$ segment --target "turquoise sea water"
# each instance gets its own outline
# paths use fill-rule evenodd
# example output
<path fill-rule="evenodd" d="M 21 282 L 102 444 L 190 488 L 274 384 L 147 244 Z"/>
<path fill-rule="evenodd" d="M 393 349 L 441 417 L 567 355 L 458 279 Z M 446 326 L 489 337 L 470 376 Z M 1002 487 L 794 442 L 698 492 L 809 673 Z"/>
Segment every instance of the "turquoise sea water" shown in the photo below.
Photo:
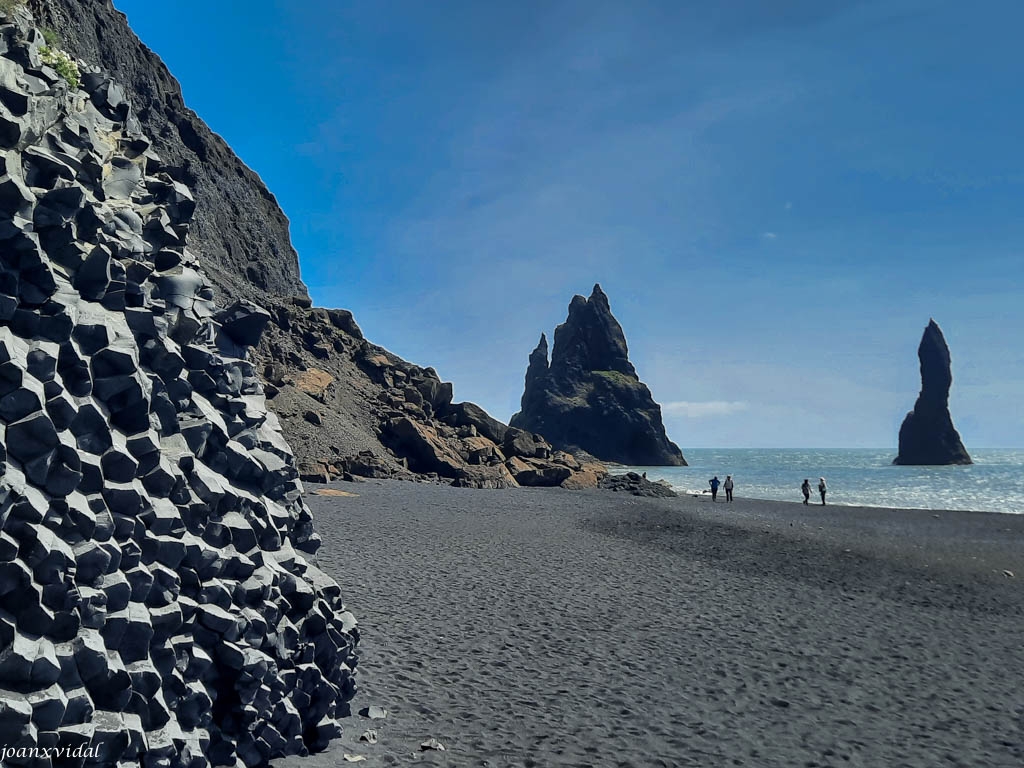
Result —
<path fill-rule="evenodd" d="M 916 467 L 892 466 L 895 451 L 868 449 L 831 449 L 813 450 L 779 449 L 684 449 L 689 467 L 632 467 L 628 469 L 647 472 L 649 479 L 665 479 L 681 492 L 699 492 L 708 488 L 708 481 L 714 474 L 724 481 L 727 474 L 733 474 L 736 497 L 802 501 L 800 486 L 804 478 L 809 478 L 812 486 L 812 501 L 818 500 L 817 490 L 818 477 L 825 476 L 828 487 L 827 502 L 843 505 L 1008 512 L 1024 514 L 1024 451 L 972 451 L 973 466 Z"/>

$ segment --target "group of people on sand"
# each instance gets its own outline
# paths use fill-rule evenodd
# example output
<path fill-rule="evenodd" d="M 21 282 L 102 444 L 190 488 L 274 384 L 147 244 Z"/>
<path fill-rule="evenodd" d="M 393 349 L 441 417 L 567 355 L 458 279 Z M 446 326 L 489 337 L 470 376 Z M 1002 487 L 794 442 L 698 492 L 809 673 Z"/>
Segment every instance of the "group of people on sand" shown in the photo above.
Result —
<path fill-rule="evenodd" d="M 803 504 L 808 505 L 811 492 L 811 486 L 809 481 L 806 477 L 801 486 L 801 490 L 804 499 Z M 819 477 L 818 489 L 821 499 L 821 503 L 824 507 L 826 501 L 827 485 L 824 477 Z"/>
<path fill-rule="evenodd" d="M 712 502 L 717 501 L 717 494 L 720 486 L 726 492 L 726 502 L 733 502 L 733 496 L 734 482 L 731 475 L 727 475 L 723 484 L 716 475 L 709 480 L 709 484 L 711 492 Z M 827 484 L 824 477 L 819 477 L 818 489 L 821 499 L 821 503 L 824 507 L 826 503 Z M 809 479 L 805 479 L 801 487 L 801 491 L 803 495 L 805 505 L 809 504 L 809 500 L 811 493 L 811 487 Z"/>
<path fill-rule="evenodd" d="M 727 475 L 724 484 L 720 482 L 716 474 L 709 482 L 713 502 L 717 500 L 718 487 L 722 487 L 726 494 L 726 502 L 733 502 L 733 496 L 734 482 L 731 475 Z"/>

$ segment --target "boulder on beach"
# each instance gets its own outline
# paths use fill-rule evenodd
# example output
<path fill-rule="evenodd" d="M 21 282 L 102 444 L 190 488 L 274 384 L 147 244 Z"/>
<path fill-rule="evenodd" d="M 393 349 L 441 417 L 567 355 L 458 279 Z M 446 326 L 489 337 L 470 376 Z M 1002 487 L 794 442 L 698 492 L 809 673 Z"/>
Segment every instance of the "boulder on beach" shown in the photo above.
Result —
<path fill-rule="evenodd" d="M 624 492 L 635 496 L 650 497 L 672 498 L 678 495 L 666 481 L 650 481 L 643 475 L 633 472 L 628 472 L 624 474 L 609 475 L 602 479 L 599 484 L 600 488 L 617 492 Z"/>
<path fill-rule="evenodd" d="M 966 465 L 972 462 L 952 421 L 948 405 L 952 377 L 950 353 L 942 332 L 934 320 L 929 320 L 918 349 L 921 377 L 921 390 L 913 409 L 905 418 L 899 433 L 899 452 L 893 463 L 897 465 Z"/>
<path fill-rule="evenodd" d="M 595 286 L 589 300 L 577 294 L 571 301 L 566 322 L 556 328 L 549 364 L 547 337 L 542 333 L 539 344 L 530 356 L 520 411 L 511 418 L 510 426 L 541 434 L 556 447 L 569 451 L 584 451 L 601 460 L 633 465 L 652 465 L 686 466 L 686 462 L 678 446 L 667 438 L 660 409 L 647 386 L 641 382 L 628 356 L 626 341 L 621 327 L 611 312 L 608 299 L 599 284 Z"/>

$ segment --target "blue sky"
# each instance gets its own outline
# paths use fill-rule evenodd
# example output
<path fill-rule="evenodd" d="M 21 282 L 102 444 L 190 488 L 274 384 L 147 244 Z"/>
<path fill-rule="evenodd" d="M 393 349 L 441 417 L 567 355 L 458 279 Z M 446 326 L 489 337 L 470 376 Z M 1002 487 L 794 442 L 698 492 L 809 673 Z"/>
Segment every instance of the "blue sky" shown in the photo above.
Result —
<path fill-rule="evenodd" d="M 454 382 L 457 399 L 477 402 L 504 420 L 517 409 L 528 355 L 540 335 L 563 320 L 570 298 L 601 282 L 626 333 L 632 360 L 664 409 L 669 436 L 686 447 L 891 447 L 919 388 L 916 347 L 929 317 L 937 319 L 949 342 L 954 363 L 953 416 L 968 448 L 1024 447 L 1024 366 L 1020 341 L 1024 325 L 1024 109 L 1020 39 L 1024 6 L 1011 2 L 780 0 L 565 2 L 238 0 L 114 0 L 143 40 L 162 56 L 182 84 L 187 102 L 264 178 L 289 217 L 305 280 L 317 305 L 351 308 L 370 339 Z"/>

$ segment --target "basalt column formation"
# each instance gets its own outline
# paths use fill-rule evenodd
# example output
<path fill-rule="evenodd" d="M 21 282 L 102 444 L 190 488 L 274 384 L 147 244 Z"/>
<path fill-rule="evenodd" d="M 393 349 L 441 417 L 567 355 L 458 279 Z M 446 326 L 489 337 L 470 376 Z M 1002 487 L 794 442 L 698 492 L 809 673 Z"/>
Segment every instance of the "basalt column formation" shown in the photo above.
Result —
<path fill-rule="evenodd" d="M 152 147 L 120 85 L 43 37 L 24 8 L 0 16 L 0 679 L 0 743 L 8 748 L 89 746 L 97 755 L 86 764 L 163 766 L 264 765 L 272 758 L 320 748 L 336 733 L 354 690 L 357 632 L 336 585 L 312 561 L 319 544 L 291 454 L 246 352 L 260 337 L 269 314 L 245 300 L 218 308 L 200 259 L 187 245 L 195 204 L 190 191 Z"/>

